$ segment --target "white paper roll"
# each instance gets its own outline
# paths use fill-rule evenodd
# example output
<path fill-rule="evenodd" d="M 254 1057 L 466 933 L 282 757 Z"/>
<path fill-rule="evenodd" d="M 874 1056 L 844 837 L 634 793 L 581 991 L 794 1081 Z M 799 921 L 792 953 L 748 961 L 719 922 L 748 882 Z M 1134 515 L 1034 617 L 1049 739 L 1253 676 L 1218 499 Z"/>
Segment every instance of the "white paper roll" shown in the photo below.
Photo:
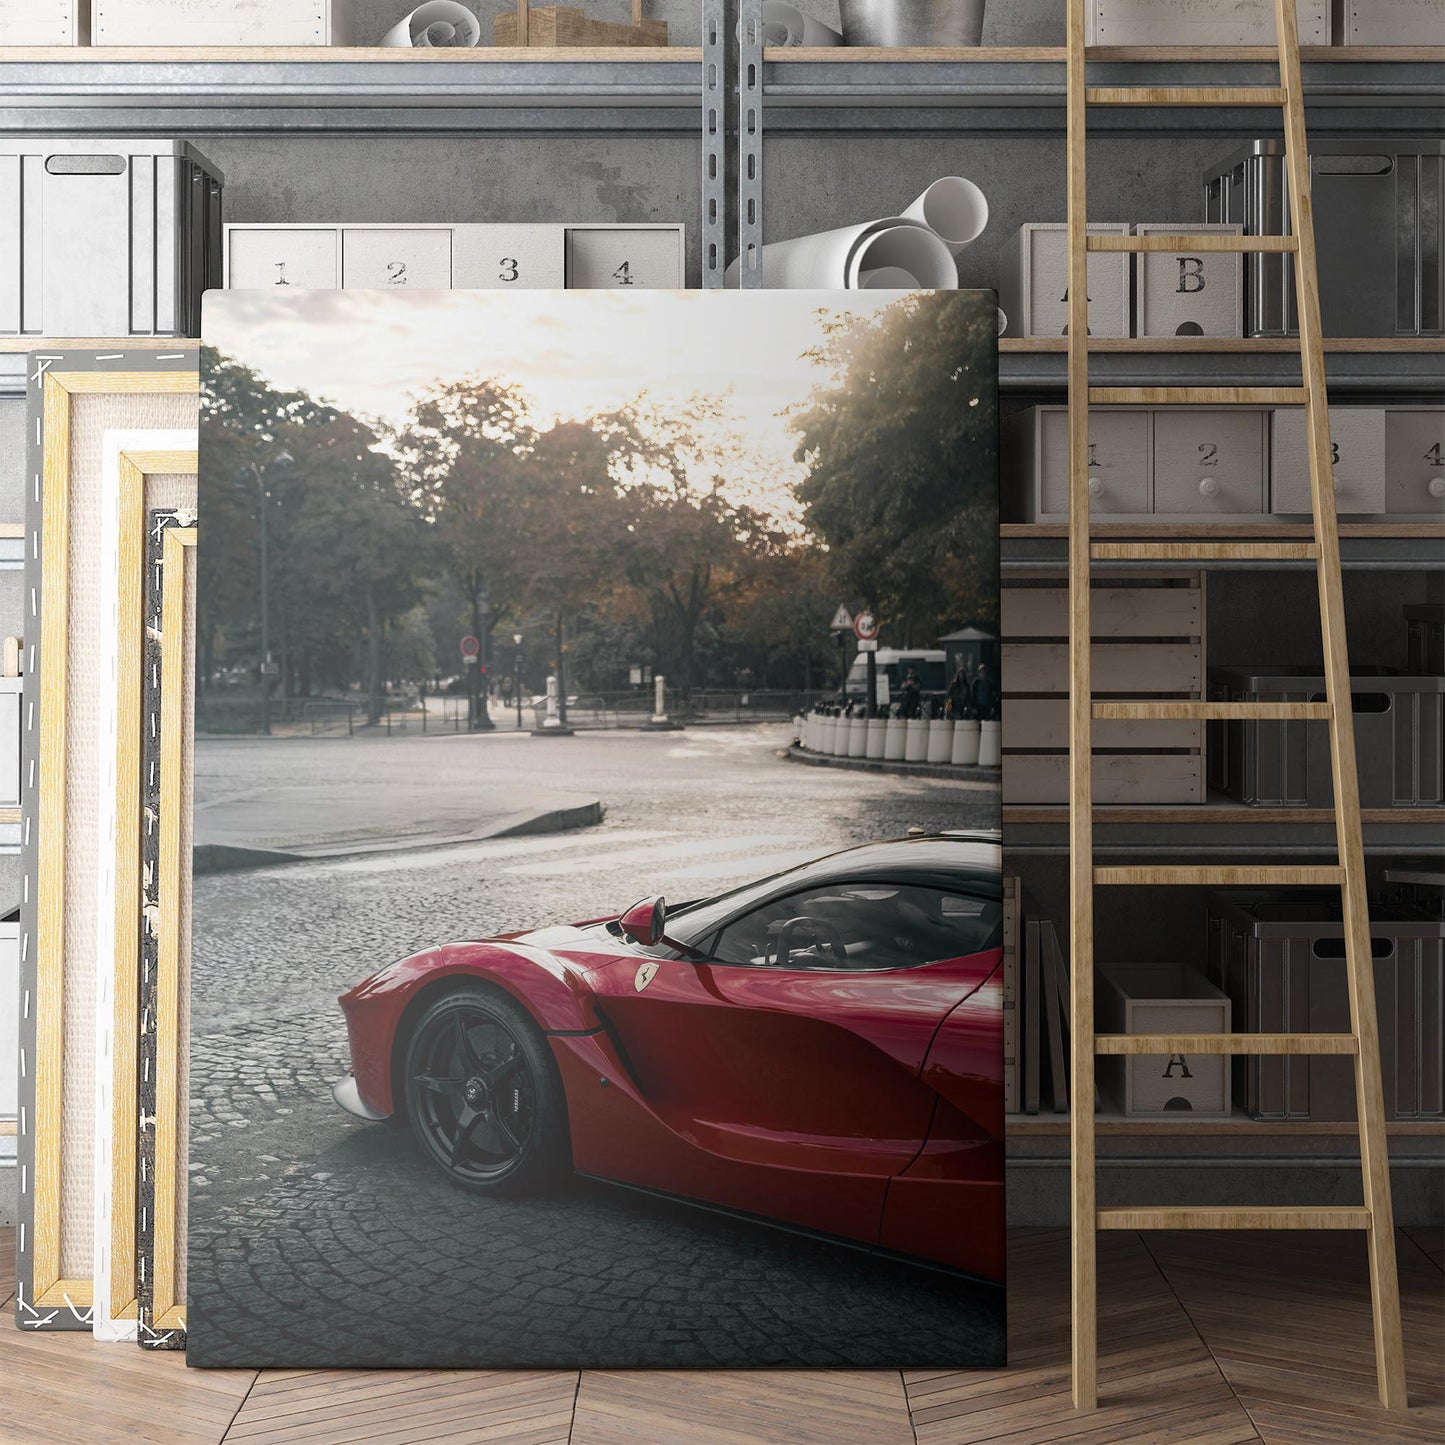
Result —
<path fill-rule="evenodd" d="M 454 0 L 428 0 L 396 24 L 384 37 L 381 43 L 385 46 L 422 48 L 468 48 L 477 46 L 481 37 L 481 26 L 475 14 Z"/>
<path fill-rule="evenodd" d="M 766 46 L 781 47 L 830 47 L 843 45 L 842 35 L 783 0 L 764 0 L 762 11 L 763 41 Z"/>
<path fill-rule="evenodd" d="M 1000 336 L 1004 335 L 1007 329 L 1008 321 L 1008 317 L 1002 308 L 997 308 L 997 334 Z"/>
<path fill-rule="evenodd" d="M 908 290 L 918 288 L 918 280 L 912 273 L 895 266 L 887 266 L 861 272 L 859 289 L 885 289 Z"/>
<path fill-rule="evenodd" d="M 907 289 L 957 289 L 957 270 L 947 246 L 921 222 L 894 217 L 768 244 L 761 249 L 762 283 L 765 289 L 862 289 L 864 272 L 901 271 L 911 278 Z M 735 259 L 726 272 L 727 285 L 737 285 L 739 264 Z"/>
<path fill-rule="evenodd" d="M 947 176 L 936 180 L 902 213 L 904 217 L 921 222 L 936 233 L 956 256 L 982 233 L 988 223 L 989 207 L 983 192 L 974 182 L 958 176 Z"/>

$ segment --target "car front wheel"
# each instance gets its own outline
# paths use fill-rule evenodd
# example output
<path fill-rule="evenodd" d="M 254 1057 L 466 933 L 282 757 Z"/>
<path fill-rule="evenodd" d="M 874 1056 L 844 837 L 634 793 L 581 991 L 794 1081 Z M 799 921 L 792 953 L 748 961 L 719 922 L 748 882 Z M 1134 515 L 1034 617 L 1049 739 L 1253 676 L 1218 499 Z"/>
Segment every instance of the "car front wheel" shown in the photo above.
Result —
<path fill-rule="evenodd" d="M 481 985 L 465 985 L 438 998 L 418 1018 L 405 1058 L 405 1088 L 410 1124 L 427 1156 L 453 1181 L 476 1192 L 523 1192 L 553 1179 L 563 1168 L 567 1153 L 565 1111 L 560 1083 L 544 1039 L 519 1005 L 500 991 Z"/>

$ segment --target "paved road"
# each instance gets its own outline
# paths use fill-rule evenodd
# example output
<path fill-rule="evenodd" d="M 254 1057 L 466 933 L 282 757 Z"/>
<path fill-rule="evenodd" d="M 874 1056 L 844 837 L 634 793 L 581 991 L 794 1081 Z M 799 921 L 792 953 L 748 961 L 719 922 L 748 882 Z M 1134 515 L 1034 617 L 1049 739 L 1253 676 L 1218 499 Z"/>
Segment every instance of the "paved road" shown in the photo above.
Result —
<path fill-rule="evenodd" d="M 503 840 L 201 877 L 195 883 L 191 1077 L 190 1347 L 193 1364 L 503 1365 L 948 1364 L 994 1358 L 1003 1347 L 1001 1292 L 608 1187 L 579 1183 L 542 1200 L 475 1199 L 450 1186 L 399 1132 L 349 1119 L 332 1104 L 329 1087 L 349 1062 L 337 994 L 382 963 L 436 941 L 600 914 L 657 890 L 676 900 L 714 892 L 841 846 L 923 827 L 996 825 L 996 794 L 972 788 L 804 768 L 778 758 L 787 734 L 772 727 L 663 734 L 202 743 L 197 756 L 197 798 L 351 778 L 359 786 L 391 790 L 400 819 L 421 776 L 602 796 L 608 809 L 602 826 L 573 834 Z"/>

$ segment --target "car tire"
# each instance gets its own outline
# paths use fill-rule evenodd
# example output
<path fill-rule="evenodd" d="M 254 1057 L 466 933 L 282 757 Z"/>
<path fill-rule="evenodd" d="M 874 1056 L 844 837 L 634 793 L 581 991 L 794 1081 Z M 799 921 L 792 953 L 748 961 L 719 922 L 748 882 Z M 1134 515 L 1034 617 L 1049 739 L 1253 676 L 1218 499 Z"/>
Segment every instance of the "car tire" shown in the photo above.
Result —
<path fill-rule="evenodd" d="M 454 1183 L 478 1194 L 530 1193 L 556 1181 L 570 1165 L 565 1098 L 550 1048 L 527 1012 L 505 992 L 481 983 L 466 983 L 433 1000 L 415 1021 L 406 1050 L 402 1083 L 411 1130 L 426 1157 Z"/>

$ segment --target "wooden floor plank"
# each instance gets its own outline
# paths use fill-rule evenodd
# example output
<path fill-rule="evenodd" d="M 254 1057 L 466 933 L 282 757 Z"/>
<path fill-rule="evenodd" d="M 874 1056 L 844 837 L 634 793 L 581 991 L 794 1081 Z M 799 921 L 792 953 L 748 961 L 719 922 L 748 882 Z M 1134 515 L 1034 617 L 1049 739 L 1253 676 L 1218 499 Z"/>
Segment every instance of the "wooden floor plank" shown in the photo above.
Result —
<path fill-rule="evenodd" d="M 1445 1440 L 1445 1387 L 1439 1362 L 1445 1357 L 1445 1297 L 1439 1270 L 1430 1257 L 1404 1237 L 1397 1240 L 1410 1409 L 1386 1413 L 1377 1403 L 1365 1241 L 1356 1233 L 1271 1236 L 1228 1234 L 1205 1240 L 1196 1234 L 1149 1234 L 1144 1240 L 1267 1445 L 1404 1445 Z"/>
<path fill-rule="evenodd" d="M 1441 1270 L 1445 1272 L 1445 1227 L 1437 1226 L 1410 1226 L 1400 1231 L 1417 1247 L 1429 1257 Z"/>
<path fill-rule="evenodd" d="M 1039 1445 L 1408 1445 L 1445 1439 L 1445 1390 L 1438 1365 L 1445 1351 L 1441 1230 L 1401 1231 L 1399 1258 L 1411 1410 L 1389 1416 L 1374 1405 L 1374 1366 L 1363 1241 L 1356 1235 L 1111 1234 L 1100 1240 L 1100 1410 L 1081 1414 L 1069 1402 L 1067 1232 L 1031 1228 L 1010 1232 L 1009 1366 L 1002 1370 L 671 1372 L 464 1371 L 186 1370 L 183 1355 L 95 1343 L 87 1334 L 21 1334 L 8 1318 L 0 1325 L 0 1379 L 4 1379 L 0 1445 L 89 1445 L 100 1439 L 155 1445 L 548 1445 L 783 1445 Z M 15 1231 L 0 1230 L 0 1294 L 5 1291 Z"/>
<path fill-rule="evenodd" d="M 902 1378 L 894 1371 L 860 1372 L 808 1372 L 798 1371 L 636 1372 L 584 1371 L 578 1396 L 573 1438 L 580 1445 L 784 1445 L 914 1445 Z"/>

